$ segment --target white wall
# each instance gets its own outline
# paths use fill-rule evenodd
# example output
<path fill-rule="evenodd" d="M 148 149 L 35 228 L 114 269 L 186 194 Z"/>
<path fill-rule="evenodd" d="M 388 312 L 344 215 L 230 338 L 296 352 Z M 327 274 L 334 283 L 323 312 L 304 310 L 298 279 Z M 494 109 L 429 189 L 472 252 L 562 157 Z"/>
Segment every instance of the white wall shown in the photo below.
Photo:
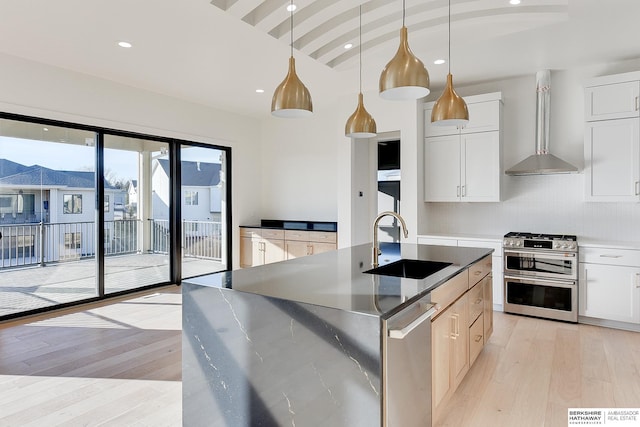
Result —
<path fill-rule="evenodd" d="M 262 181 L 256 182 L 251 191 L 251 197 L 261 201 L 262 209 L 261 218 L 268 219 L 336 221 L 337 205 L 336 189 L 337 183 L 337 170 L 336 161 L 337 145 L 345 143 L 336 136 L 336 119 L 335 110 L 316 110 L 311 118 L 287 119 L 273 117 L 263 120 L 261 136 L 263 142 L 262 161 Z"/>
<path fill-rule="evenodd" d="M 533 176 L 503 176 L 504 188 L 502 203 L 423 203 L 418 207 L 422 220 L 421 233 L 494 234 L 498 237 L 509 231 L 525 231 L 576 234 L 581 238 L 601 239 L 625 241 L 640 241 L 640 203 L 584 203 L 584 155 L 583 151 L 584 107 L 583 83 L 591 77 L 640 70 L 640 59 L 614 64 L 596 65 L 573 70 L 551 71 L 550 152 L 580 168 L 580 174 Z M 462 96 L 498 91 L 502 92 L 504 101 L 503 120 L 503 141 L 504 169 L 508 168 L 534 152 L 535 142 L 535 69 L 531 75 L 508 80 L 491 82 L 457 89 Z"/>
<path fill-rule="evenodd" d="M 6 55 L 0 54 L 0 111 L 144 133 L 232 147 L 233 237 L 234 252 L 238 255 L 239 241 L 237 225 L 256 222 L 262 215 L 260 204 L 254 196 L 256 183 L 260 182 L 261 160 L 260 126 L 257 120 L 126 86 L 109 81 Z"/>

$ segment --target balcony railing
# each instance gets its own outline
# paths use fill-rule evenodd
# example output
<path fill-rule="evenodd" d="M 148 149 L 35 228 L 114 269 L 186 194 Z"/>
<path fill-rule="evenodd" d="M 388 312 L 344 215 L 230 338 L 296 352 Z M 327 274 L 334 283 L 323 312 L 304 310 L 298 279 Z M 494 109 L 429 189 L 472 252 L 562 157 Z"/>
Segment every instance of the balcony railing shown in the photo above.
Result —
<path fill-rule="evenodd" d="M 44 265 L 48 263 L 95 257 L 95 222 L 75 222 L 73 223 L 52 223 L 0 225 L 0 268 L 36 265 Z M 149 220 L 150 230 L 143 229 L 141 220 L 117 220 L 104 222 L 104 248 L 105 256 L 111 256 L 147 252 L 165 254 L 169 252 L 169 225 L 167 220 Z M 182 235 L 183 256 L 221 261 L 222 257 L 222 227 L 220 222 L 200 221 L 183 221 L 182 226 L 183 230 Z M 149 234 L 147 239 L 145 233 Z"/>

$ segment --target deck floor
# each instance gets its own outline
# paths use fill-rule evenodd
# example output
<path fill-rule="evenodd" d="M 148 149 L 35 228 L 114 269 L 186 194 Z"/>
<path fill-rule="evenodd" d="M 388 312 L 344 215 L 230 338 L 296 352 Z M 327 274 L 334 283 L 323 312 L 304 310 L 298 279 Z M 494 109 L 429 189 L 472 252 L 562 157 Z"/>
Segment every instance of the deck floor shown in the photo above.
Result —
<path fill-rule="evenodd" d="M 95 259 L 81 260 L 48 264 L 44 267 L 36 266 L 0 270 L 0 317 L 13 314 L 96 297 L 96 266 Z M 105 290 L 106 294 L 130 290 L 159 283 L 169 282 L 169 259 L 167 255 L 153 254 L 135 254 L 131 255 L 114 256 L 105 258 Z M 206 259 L 186 258 L 183 262 L 183 278 L 224 270 L 225 266 L 219 262 Z"/>

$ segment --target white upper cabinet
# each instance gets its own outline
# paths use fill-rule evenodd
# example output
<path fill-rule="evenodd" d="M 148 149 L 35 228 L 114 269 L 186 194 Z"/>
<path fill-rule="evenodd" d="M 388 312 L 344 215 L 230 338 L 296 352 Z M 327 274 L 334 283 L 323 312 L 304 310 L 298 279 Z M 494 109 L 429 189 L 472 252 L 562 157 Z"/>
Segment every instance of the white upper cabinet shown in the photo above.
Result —
<path fill-rule="evenodd" d="M 585 121 L 593 121 L 638 117 L 640 114 L 639 98 L 640 94 L 640 81 L 626 81 L 628 82 L 615 83 L 589 87 L 585 88 Z"/>
<path fill-rule="evenodd" d="M 501 97 L 500 93 L 491 93 L 491 94 L 472 96 L 464 98 L 468 108 L 469 114 L 469 122 L 464 128 L 460 129 L 455 126 L 440 126 L 431 124 L 431 115 L 434 103 L 432 102 L 425 104 L 425 112 L 424 116 L 425 124 L 425 129 L 424 136 L 426 137 L 463 134 L 468 133 L 492 131 L 496 131 L 500 130 L 501 107 Z"/>
<path fill-rule="evenodd" d="M 502 174 L 500 121 L 501 115 L 501 93 L 495 93 L 465 98 L 468 104 L 470 119 L 469 124 L 463 130 L 452 127 L 441 127 L 432 125 L 430 120 L 433 103 L 425 104 L 425 136 L 424 159 L 425 202 L 451 202 L 455 201 L 474 202 L 500 202 L 501 174 Z"/>
<path fill-rule="evenodd" d="M 640 201 L 640 114 L 639 109 L 640 73 L 626 73 L 626 74 L 602 77 L 591 80 L 585 88 L 585 145 L 585 200 L 599 202 Z"/>

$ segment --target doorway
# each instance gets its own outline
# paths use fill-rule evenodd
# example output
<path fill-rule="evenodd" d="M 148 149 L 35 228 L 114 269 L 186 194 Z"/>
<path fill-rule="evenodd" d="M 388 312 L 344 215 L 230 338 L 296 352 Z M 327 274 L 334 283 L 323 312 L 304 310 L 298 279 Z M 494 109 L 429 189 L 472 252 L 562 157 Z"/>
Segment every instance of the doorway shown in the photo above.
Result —
<path fill-rule="evenodd" d="M 400 214 L 401 175 L 400 152 L 400 139 L 390 139 L 377 141 L 377 212 L 390 211 Z M 388 215 L 380 221 L 379 241 L 382 243 L 399 243 L 400 239 L 400 228 L 398 220 Z"/>

